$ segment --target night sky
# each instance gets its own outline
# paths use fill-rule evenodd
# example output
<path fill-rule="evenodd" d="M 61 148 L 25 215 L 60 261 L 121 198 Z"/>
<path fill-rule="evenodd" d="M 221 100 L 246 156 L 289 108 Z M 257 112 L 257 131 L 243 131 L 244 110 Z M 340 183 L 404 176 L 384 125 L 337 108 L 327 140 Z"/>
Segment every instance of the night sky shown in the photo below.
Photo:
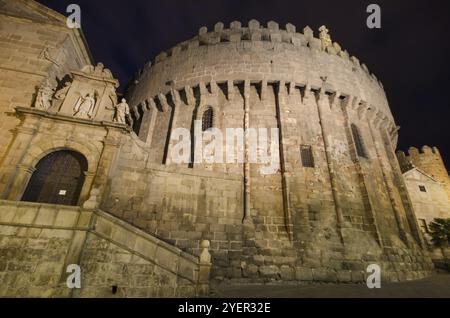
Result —
<path fill-rule="evenodd" d="M 270 20 L 278 22 L 282 28 L 289 22 L 297 26 L 300 31 L 308 24 L 318 34 L 318 27 L 324 24 L 329 28 L 332 38 L 351 54 L 359 58 L 383 83 L 397 125 L 401 126 L 398 149 L 405 150 L 412 146 L 420 147 L 424 145 L 437 146 L 450 170 L 450 75 L 450 40 L 450 0 L 397 1 L 333 0 L 328 1 L 308 0 L 160 0 L 156 1 L 142 0 L 119 1 L 115 0 L 38 0 L 43 4 L 64 14 L 69 3 L 80 4 L 82 17 L 81 23 L 95 61 L 104 63 L 120 81 L 122 90 L 131 78 L 147 61 L 152 60 L 158 53 L 195 36 L 201 26 L 206 26 L 211 30 L 216 22 L 223 21 L 227 27 L 234 20 L 241 21 L 245 26 L 250 19 L 256 19 L 265 25 Z M 369 3 L 378 3 L 382 11 L 382 28 L 377 30 L 366 28 L 366 9 Z"/>

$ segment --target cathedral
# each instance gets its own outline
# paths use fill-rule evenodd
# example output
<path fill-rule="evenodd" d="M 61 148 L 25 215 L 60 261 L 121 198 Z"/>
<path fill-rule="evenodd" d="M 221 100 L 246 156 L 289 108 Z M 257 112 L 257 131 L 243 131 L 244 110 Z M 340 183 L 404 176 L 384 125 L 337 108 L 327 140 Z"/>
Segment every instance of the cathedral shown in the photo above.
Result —
<path fill-rule="evenodd" d="M 208 295 L 211 282 L 268 283 L 304 282 L 365 283 L 369 264 L 380 265 L 383 281 L 392 282 L 424 278 L 435 270 L 423 226 L 435 217 L 449 217 L 450 179 L 436 147 L 396 154 L 398 131 L 381 82 L 362 63 L 333 40 L 325 25 L 315 32 L 309 26 L 300 31 L 292 24 L 281 26 L 272 20 L 264 25 L 255 20 L 200 28 L 197 35 L 156 56 L 139 70 L 123 95 L 118 93 L 119 82 L 105 65 L 95 63 L 81 29 L 66 27 L 66 17 L 32 0 L 0 0 L 0 261 L 0 297 L 191 297 Z M 68 267 L 74 264 L 80 267 L 81 281 L 79 288 L 67 288 Z"/>

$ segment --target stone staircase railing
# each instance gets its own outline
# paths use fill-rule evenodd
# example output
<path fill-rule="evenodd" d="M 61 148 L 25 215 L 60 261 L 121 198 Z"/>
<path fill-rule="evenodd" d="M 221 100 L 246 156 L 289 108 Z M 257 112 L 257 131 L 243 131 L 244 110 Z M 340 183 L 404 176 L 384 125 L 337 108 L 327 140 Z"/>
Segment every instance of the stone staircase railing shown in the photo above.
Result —
<path fill-rule="evenodd" d="M 208 292 L 211 258 L 208 250 L 210 242 L 204 241 L 201 245 L 202 251 L 199 257 L 190 255 L 175 247 L 105 212 L 95 209 L 23 202 L 6 201 L 0 200 L 0 277 L 4 277 L 0 288 L 0 296 L 17 297 L 185 297 L 205 296 Z M 66 282 L 68 275 L 65 270 L 69 264 L 78 264 L 81 269 L 81 289 L 68 289 Z"/>

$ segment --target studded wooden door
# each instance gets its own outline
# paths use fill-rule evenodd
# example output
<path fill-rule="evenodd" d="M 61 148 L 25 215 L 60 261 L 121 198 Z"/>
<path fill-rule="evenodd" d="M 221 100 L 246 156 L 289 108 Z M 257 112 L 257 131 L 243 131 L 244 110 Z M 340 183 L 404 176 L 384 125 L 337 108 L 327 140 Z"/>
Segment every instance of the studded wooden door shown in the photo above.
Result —
<path fill-rule="evenodd" d="M 71 151 L 65 150 L 51 153 L 39 161 L 26 189 L 22 201 L 45 203 L 65 205 L 78 205 L 79 196 L 84 182 L 84 174 L 87 170 L 87 161 L 81 154 Z"/>

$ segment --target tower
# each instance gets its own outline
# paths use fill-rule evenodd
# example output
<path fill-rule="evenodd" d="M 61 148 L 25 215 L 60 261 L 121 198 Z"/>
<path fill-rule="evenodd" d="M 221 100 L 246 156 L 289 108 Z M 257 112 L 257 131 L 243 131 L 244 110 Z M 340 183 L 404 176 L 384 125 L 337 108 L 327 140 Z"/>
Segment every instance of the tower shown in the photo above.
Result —
<path fill-rule="evenodd" d="M 273 20 L 264 25 L 253 19 L 246 25 L 234 20 L 228 27 L 219 22 L 210 30 L 202 26 L 197 36 L 161 53 L 141 69 L 126 94 L 132 110 L 137 146 L 131 148 L 139 153 L 129 158 L 143 158 L 145 165 L 137 160 L 123 161 L 123 170 L 136 172 L 135 184 L 124 194 L 123 182 L 130 177 L 119 169 L 108 194 L 117 200 L 106 202 L 103 208 L 119 215 L 127 208 L 125 219 L 194 253 L 201 238 L 210 237 L 213 261 L 212 277 L 263 280 L 281 279 L 334 280 L 357 279 L 365 265 L 365 259 L 381 260 L 383 256 L 400 249 L 420 250 L 423 241 L 394 151 L 397 143 L 397 130 L 382 85 L 366 66 L 331 39 L 325 26 L 317 38 L 308 26 L 300 33 L 291 23 L 282 28 Z M 265 130 L 270 141 L 277 139 L 274 148 L 266 153 L 279 158 L 276 169 L 267 173 L 267 163 L 247 160 L 260 145 L 255 146 L 249 138 L 240 138 L 238 131 L 259 135 L 261 129 Z M 225 160 L 230 128 L 235 134 L 231 134 L 231 144 L 242 150 L 241 157 L 246 160 Z M 211 137 L 217 142 L 210 149 L 219 159 L 209 162 L 195 159 L 211 143 Z M 189 140 L 180 153 L 180 141 Z M 182 152 L 184 160 L 173 159 Z M 350 279 L 348 270 L 355 271 Z"/>
<path fill-rule="evenodd" d="M 423 146 L 420 150 L 414 147 L 410 147 L 407 152 L 400 161 L 406 162 L 411 164 L 416 167 L 422 170 L 434 178 L 438 181 L 441 182 L 450 200 L 450 179 L 447 168 L 446 168 L 443 160 L 437 147 Z"/>

